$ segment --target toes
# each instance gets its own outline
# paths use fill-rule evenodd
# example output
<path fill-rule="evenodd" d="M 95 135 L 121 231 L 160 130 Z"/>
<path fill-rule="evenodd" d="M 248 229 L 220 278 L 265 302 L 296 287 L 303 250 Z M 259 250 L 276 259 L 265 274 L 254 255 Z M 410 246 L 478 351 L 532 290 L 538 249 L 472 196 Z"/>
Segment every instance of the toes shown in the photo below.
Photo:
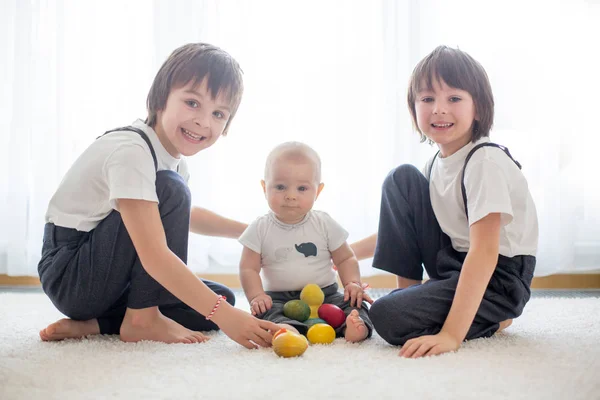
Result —
<path fill-rule="evenodd" d="M 201 343 L 206 341 L 210 339 L 210 338 L 198 332 L 194 332 L 193 335 L 197 340 L 198 343 Z"/>
<path fill-rule="evenodd" d="M 42 340 L 44 341 L 48 341 L 55 340 L 55 335 L 57 330 L 55 326 L 54 325 L 56 324 L 53 324 L 39 331 L 39 335 Z"/>
<path fill-rule="evenodd" d="M 46 336 L 48 337 L 54 334 L 56 330 L 54 324 L 50 325 L 48 327 L 43 330 Z"/>
<path fill-rule="evenodd" d="M 201 343 L 207 340 L 207 338 L 202 334 L 201 333 L 192 331 L 190 338 L 192 338 L 194 344 L 195 343 Z"/>

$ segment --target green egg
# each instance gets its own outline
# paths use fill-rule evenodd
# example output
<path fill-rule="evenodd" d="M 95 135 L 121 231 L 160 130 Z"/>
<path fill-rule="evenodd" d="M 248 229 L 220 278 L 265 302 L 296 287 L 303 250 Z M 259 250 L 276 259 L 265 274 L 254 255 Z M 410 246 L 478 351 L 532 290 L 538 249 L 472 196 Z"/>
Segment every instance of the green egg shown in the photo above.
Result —
<path fill-rule="evenodd" d="M 297 321 L 302 322 L 306 321 L 309 317 L 311 311 L 309 306 L 304 301 L 300 300 L 293 300 L 286 302 L 283 308 L 283 312 L 285 316 L 289 318 Z"/>

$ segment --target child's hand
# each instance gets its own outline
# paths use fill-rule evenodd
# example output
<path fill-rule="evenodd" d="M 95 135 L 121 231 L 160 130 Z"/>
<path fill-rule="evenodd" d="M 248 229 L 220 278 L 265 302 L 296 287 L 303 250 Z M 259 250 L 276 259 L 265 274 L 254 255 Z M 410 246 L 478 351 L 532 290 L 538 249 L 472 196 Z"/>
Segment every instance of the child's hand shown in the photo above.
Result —
<path fill-rule="evenodd" d="M 272 305 L 272 300 L 270 296 L 265 293 L 261 293 L 263 294 L 258 295 L 252 299 L 250 303 L 252 315 L 258 315 L 262 314 L 271 309 Z"/>
<path fill-rule="evenodd" d="M 278 325 L 272 322 L 258 319 L 252 316 L 248 313 L 225 303 L 215 314 L 213 320 L 228 337 L 250 350 L 259 347 L 270 347 L 273 333 L 279 329 Z"/>
<path fill-rule="evenodd" d="M 460 346 L 460 341 L 458 341 L 451 335 L 445 332 L 441 332 L 435 335 L 422 336 L 420 337 L 408 340 L 402 347 L 398 355 L 405 358 L 417 358 L 427 356 L 438 355 L 444 353 L 458 350 Z"/>
<path fill-rule="evenodd" d="M 344 301 L 348 301 L 350 298 L 350 306 L 360 308 L 363 300 L 371 304 L 374 302 L 369 295 L 364 290 L 369 286 L 365 284 L 364 285 L 357 282 L 351 282 L 345 285 L 344 292 Z"/>

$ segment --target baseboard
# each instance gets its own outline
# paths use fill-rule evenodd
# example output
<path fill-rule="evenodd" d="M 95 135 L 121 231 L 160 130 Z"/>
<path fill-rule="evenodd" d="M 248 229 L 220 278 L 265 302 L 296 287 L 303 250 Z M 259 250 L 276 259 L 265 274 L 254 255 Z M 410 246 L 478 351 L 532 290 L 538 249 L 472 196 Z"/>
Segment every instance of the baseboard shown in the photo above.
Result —
<path fill-rule="evenodd" d="M 600 289 L 600 274 L 558 274 L 549 276 L 533 278 L 532 288 L 541 289 Z M 38 277 L 0 275 L 0 285 L 7 286 L 39 286 L 40 284 Z M 228 274 L 197 274 L 201 278 L 219 282 L 231 288 L 237 288 L 241 287 L 240 281 L 238 275 Z M 392 288 L 396 287 L 396 278 L 392 275 L 377 275 L 366 277 L 362 280 L 374 288 Z"/>

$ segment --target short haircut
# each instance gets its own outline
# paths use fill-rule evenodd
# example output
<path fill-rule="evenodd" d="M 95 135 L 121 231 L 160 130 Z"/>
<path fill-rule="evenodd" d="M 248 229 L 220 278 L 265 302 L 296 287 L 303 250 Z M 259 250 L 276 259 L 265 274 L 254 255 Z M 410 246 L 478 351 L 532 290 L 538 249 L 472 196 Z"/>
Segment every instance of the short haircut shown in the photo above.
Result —
<path fill-rule="evenodd" d="M 154 128 L 157 122 L 157 113 L 165 109 L 168 96 L 173 88 L 180 88 L 192 82 L 194 86 L 199 86 L 206 77 L 207 85 L 211 95 L 215 100 L 221 94 L 229 101 L 231 111 L 230 116 L 224 128 L 223 135 L 227 134 L 230 124 L 236 113 L 242 98 L 243 90 L 243 72 L 235 59 L 226 52 L 218 47 L 204 43 L 191 43 L 180 47 L 173 52 L 162 65 L 154 79 L 147 98 L 147 106 L 148 116 L 145 123 Z"/>
<path fill-rule="evenodd" d="M 313 164 L 315 168 L 315 179 L 317 184 L 321 183 L 321 160 L 317 152 L 311 147 L 303 143 L 295 141 L 289 141 L 281 144 L 275 147 L 269 154 L 265 165 L 264 178 L 266 180 L 268 179 L 270 171 L 274 162 L 278 160 L 283 159 L 299 162 L 305 162 L 307 161 Z"/>
<path fill-rule="evenodd" d="M 418 92 L 422 90 L 432 90 L 433 80 L 444 81 L 448 86 L 466 91 L 472 96 L 478 121 L 474 121 L 472 139 L 473 143 L 482 137 L 488 136 L 493 124 L 494 114 L 494 101 L 491 86 L 487 74 L 481 64 L 474 59 L 470 55 L 463 51 L 445 46 L 439 46 L 417 64 L 410 79 L 407 98 L 413 125 L 421 136 L 421 142 L 429 140 L 418 127 L 416 114 L 415 103 Z"/>

